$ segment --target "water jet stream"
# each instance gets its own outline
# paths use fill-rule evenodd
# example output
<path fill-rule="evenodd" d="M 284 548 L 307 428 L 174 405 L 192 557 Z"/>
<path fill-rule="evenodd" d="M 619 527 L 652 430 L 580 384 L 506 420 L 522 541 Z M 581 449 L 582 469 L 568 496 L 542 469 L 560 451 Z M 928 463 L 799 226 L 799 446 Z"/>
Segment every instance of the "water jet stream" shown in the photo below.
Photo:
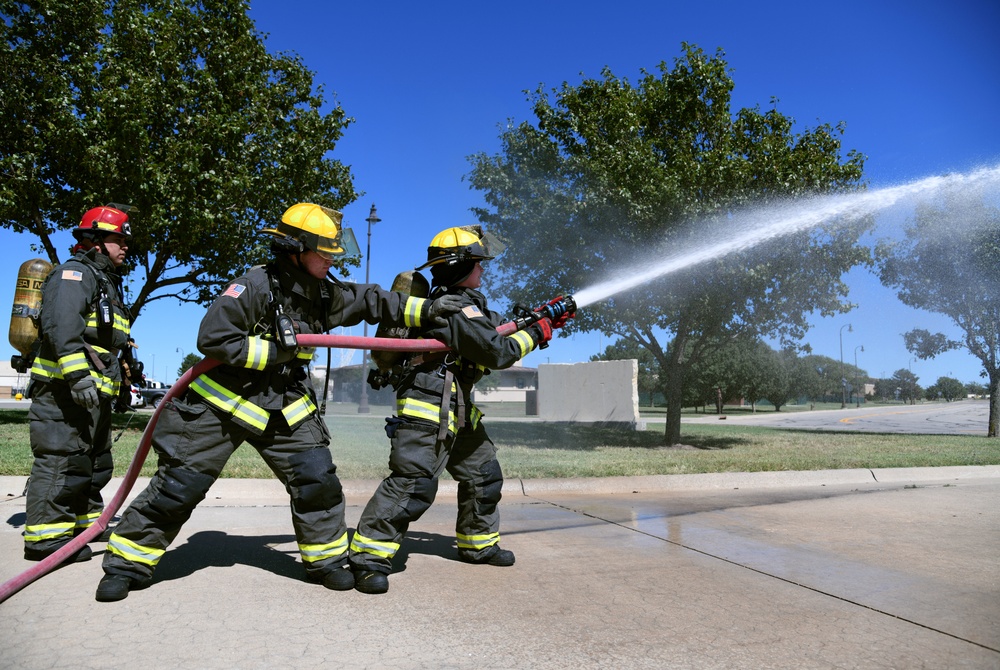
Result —
<path fill-rule="evenodd" d="M 806 230 L 833 219 L 844 217 L 854 218 L 876 213 L 908 199 L 933 196 L 946 189 L 960 187 L 964 188 L 983 187 L 1000 184 L 1000 166 L 977 170 L 972 173 L 930 177 L 898 186 L 854 193 L 818 196 L 740 214 L 734 217 L 731 223 L 740 231 L 724 242 L 681 252 L 675 252 L 654 261 L 644 268 L 625 275 L 618 275 L 574 293 L 574 297 L 579 308 L 604 300 L 614 295 L 647 283 L 666 275 L 736 252 L 746 250 L 767 241 L 786 235 Z M 721 234 L 729 234 L 732 229 L 728 229 Z"/>

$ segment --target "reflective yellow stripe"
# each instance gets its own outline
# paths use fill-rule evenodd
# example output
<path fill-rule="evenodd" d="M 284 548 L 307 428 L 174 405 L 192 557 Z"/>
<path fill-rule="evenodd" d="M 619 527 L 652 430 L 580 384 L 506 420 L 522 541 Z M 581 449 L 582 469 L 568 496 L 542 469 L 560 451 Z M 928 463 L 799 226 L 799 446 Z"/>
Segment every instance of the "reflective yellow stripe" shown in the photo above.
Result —
<path fill-rule="evenodd" d="M 267 365 L 272 344 L 270 341 L 262 339 L 260 336 L 250 336 L 247 341 L 247 358 L 244 367 L 255 370 L 263 370 Z"/>
<path fill-rule="evenodd" d="M 408 297 L 404 307 L 404 325 L 408 327 L 420 327 L 421 323 L 421 315 L 426 299 L 412 297 Z"/>
<path fill-rule="evenodd" d="M 156 566 L 164 553 L 165 550 L 142 546 L 113 533 L 110 538 L 107 545 L 107 551 L 131 562 L 142 563 L 151 566 Z"/>
<path fill-rule="evenodd" d="M 356 532 L 352 540 L 350 547 L 352 553 L 366 553 L 389 559 L 393 558 L 401 545 L 398 543 L 377 541 L 363 536 Z"/>
<path fill-rule="evenodd" d="M 268 412 L 228 390 L 204 374 L 191 383 L 190 388 L 207 400 L 210 404 L 232 415 L 233 419 L 249 427 L 262 431 L 266 428 L 269 417 Z"/>
<path fill-rule="evenodd" d="M 483 413 L 477 406 L 473 405 L 470 410 L 470 415 L 471 427 L 474 431 L 476 429 L 483 416 Z"/>
<path fill-rule="evenodd" d="M 114 315 L 113 328 L 124 333 L 126 336 L 130 334 L 130 322 L 123 316 L 116 313 Z M 98 328 L 97 313 L 93 311 L 88 317 L 86 323 L 86 327 L 96 329 Z"/>
<path fill-rule="evenodd" d="M 281 409 L 283 414 L 289 427 L 293 427 L 311 415 L 317 408 L 308 395 L 305 395 Z"/>
<path fill-rule="evenodd" d="M 440 425 L 440 410 L 439 406 L 422 401 L 407 398 L 397 400 L 397 414 L 400 416 L 407 416 L 424 420 Z M 449 409 L 449 421 L 448 430 L 454 433 L 457 432 L 457 421 L 455 413 Z"/>
<path fill-rule="evenodd" d="M 31 525 L 26 525 L 24 531 L 24 538 L 25 542 L 35 542 L 63 537 L 64 536 L 71 536 L 75 527 L 75 523 L 71 522 L 65 522 L 63 523 Z"/>
<path fill-rule="evenodd" d="M 54 362 L 40 358 L 36 358 L 30 371 L 32 375 L 43 379 L 60 380 L 64 380 L 63 370 Z M 116 396 L 120 387 L 120 383 L 110 377 L 102 375 L 94 370 L 89 370 L 90 375 L 95 381 L 95 385 L 100 393 L 112 397 Z M 89 369 L 89 365 L 85 363 L 84 368 Z"/>
<path fill-rule="evenodd" d="M 31 374 L 39 377 L 51 379 L 61 379 L 63 378 L 58 366 L 55 362 L 37 357 L 34 362 L 31 369 Z"/>
<path fill-rule="evenodd" d="M 531 335 L 525 331 L 520 331 L 510 336 L 519 346 L 521 353 L 520 357 L 523 358 L 535 348 L 535 342 Z"/>
<path fill-rule="evenodd" d="M 58 363 L 62 377 L 72 373 L 89 369 L 89 364 L 87 360 L 86 353 L 80 352 L 59 358 Z"/>
<path fill-rule="evenodd" d="M 307 361 L 311 361 L 315 353 L 315 347 L 299 347 L 296 352 L 296 359 L 301 360 Z"/>
<path fill-rule="evenodd" d="M 342 536 L 333 542 L 325 544 L 298 544 L 303 561 L 310 563 L 341 556 L 347 553 L 348 549 L 348 536 L 346 531 Z"/>
<path fill-rule="evenodd" d="M 75 524 L 77 529 L 85 529 L 90 527 L 96 520 L 100 516 L 100 512 L 95 512 L 84 515 L 77 515 Z"/>
<path fill-rule="evenodd" d="M 499 532 L 483 535 L 465 535 L 456 533 L 457 543 L 458 548 L 463 549 L 467 549 L 482 550 L 499 542 Z"/>

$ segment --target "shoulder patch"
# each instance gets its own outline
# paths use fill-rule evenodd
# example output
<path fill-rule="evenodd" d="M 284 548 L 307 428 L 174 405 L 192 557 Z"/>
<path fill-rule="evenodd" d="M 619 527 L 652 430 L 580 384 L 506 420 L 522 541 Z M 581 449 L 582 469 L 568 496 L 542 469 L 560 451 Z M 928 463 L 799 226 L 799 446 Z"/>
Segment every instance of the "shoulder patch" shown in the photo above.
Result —
<path fill-rule="evenodd" d="M 246 286 L 239 284 L 234 283 L 230 285 L 227 289 L 222 295 L 231 297 L 238 298 L 246 288 Z"/>
<path fill-rule="evenodd" d="M 70 270 L 63 270 L 61 273 L 61 279 L 65 280 L 74 281 L 82 281 L 82 274 L 80 271 Z"/>
<path fill-rule="evenodd" d="M 463 308 L 462 313 L 468 318 L 475 318 L 484 316 L 476 305 L 470 305 Z"/>

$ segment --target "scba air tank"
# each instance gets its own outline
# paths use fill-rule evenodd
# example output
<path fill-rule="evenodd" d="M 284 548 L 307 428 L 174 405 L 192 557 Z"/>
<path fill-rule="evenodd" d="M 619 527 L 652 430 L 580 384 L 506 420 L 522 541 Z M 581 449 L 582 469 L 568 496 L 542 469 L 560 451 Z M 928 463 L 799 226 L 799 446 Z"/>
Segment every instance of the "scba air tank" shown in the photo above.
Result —
<path fill-rule="evenodd" d="M 29 359 L 39 335 L 37 319 L 41 307 L 42 297 L 42 287 L 46 278 L 53 268 L 52 264 L 45 260 L 36 258 L 25 262 L 19 267 L 9 329 L 9 342 L 21 354 L 11 358 L 11 365 L 20 372 L 25 372 L 25 362 Z"/>

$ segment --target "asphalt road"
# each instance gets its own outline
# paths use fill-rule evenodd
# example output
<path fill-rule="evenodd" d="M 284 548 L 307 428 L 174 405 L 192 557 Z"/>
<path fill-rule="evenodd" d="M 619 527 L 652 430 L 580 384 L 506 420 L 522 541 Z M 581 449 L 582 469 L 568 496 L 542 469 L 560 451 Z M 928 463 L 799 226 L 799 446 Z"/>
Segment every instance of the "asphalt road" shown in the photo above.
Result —
<path fill-rule="evenodd" d="M 986 435 L 988 424 L 989 402 L 985 400 L 964 400 L 956 402 L 938 402 L 913 405 L 874 406 L 857 408 L 852 406 L 839 410 L 764 412 L 758 414 L 722 415 L 709 414 L 702 417 L 685 417 L 683 422 L 712 423 L 724 421 L 728 424 L 735 424 L 816 430 L 852 431 L 877 433 Z"/>

